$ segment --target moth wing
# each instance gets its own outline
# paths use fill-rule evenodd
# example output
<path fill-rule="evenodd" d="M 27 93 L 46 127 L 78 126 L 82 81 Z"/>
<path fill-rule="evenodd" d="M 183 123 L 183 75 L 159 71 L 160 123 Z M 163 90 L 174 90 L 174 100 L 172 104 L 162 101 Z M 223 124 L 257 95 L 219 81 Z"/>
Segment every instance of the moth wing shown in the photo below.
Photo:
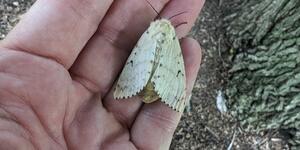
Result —
<path fill-rule="evenodd" d="M 173 109 L 182 113 L 185 107 L 186 81 L 185 74 L 184 61 L 182 55 L 181 49 L 178 38 L 174 38 L 175 34 L 175 29 L 173 34 L 166 34 L 166 38 L 165 42 L 160 44 L 161 49 L 159 63 L 157 67 L 151 80 L 155 86 L 155 90 L 161 99 L 161 101 L 165 103 Z"/>
<path fill-rule="evenodd" d="M 141 91 L 146 85 L 150 78 L 153 66 L 153 64 L 155 56 L 156 42 L 149 34 L 145 32 L 141 37 L 137 43 L 135 47 L 131 53 L 120 75 L 114 91 L 114 99 L 128 98 L 135 95 Z"/>

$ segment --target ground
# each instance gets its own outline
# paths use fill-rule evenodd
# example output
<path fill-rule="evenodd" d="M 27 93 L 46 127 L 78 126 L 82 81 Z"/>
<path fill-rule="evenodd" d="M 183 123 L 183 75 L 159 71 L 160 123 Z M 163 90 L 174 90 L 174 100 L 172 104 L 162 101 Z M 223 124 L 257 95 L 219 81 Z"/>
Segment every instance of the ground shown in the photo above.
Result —
<path fill-rule="evenodd" d="M 197 39 L 201 45 L 203 50 L 203 60 L 196 84 L 193 91 L 191 110 L 185 113 L 177 129 L 172 142 L 171 149 L 178 150 L 214 150 L 227 149 L 233 140 L 233 144 L 232 149 L 241 150 L 275 150 L 288 149 L 287 147 L 276 132 L 270 132 L 254 134 L 246 133 L 241 129 L 236 121 L 228 115 L 220 113 L 216 106 L 216 101 L 217 91 L 222 89 L 223 85 L 226 81 L 227 74 L 226 71 L 228 67 L 226 60 L 226 52 L 228 49 L 226 41 L 223 35 L 223 31 L 221 27 L 223 14 L 222 7 L 230 7 L 233 1 L 227 0 L 207 0 L 204 8 L 191 32 L 191 36 Z M 13 28 L 20 18 L 23 13 L 30 8 L 34 0 L 0 0 L 0 40 L 4 38 L 7 33 Z M 237 138 L 233 138 L 235 132 Z"/>

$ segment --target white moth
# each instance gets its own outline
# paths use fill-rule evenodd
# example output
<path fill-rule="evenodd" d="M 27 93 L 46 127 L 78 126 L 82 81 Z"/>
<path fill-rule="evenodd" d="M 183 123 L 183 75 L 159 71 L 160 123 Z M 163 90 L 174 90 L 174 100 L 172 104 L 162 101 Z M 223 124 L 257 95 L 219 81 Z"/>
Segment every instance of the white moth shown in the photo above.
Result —
<path fill-rule="evenodd" d="M 124 68 L 121 73 L 115 88 L 114 95 L 114 99 L 119 99 L 128 98 L 137 95 L 142 97 L 144 103 L 150 103 L 159 99 L 173 109 L 180 112 L 184 110 L 185 107 L 186 83 L 184 63 L 180 45 L 174 28 L 169 21 L 165 19 L 160 20 L 157 20 L 151 23 L 149 28 L 142 35 L 129 57 Z"/>

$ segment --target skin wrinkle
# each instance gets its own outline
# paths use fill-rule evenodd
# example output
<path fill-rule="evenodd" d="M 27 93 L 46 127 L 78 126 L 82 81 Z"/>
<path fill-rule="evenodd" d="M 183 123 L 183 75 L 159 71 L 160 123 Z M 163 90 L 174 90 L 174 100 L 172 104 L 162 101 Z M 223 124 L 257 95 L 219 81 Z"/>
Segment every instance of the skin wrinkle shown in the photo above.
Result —
<path fill-rule="evenodd" d="M 177 122 L 179 122 L 174 119 L 175 118 L 171 119 L 170 117 L 164 116 L 159 113 L 155 113 L 147 110 L 144 110 L 140 112 L 144 115 L 144 116 L 150 118 L 148 119 L 153 120 L 153 124 L 154 123 L 159 127 L 170 133 L 173 133 L 174 131 L 177 127 Z"/>
<path fill-rule="evenodd" d="M 63 118 L 62 126 L 61 130 L 62 128 L 61 134 L 62 132 L 63 138 L 64 140 L 67 148 L 71 147 L 70 146 L 69 141 L 68 143 L 67 136 L 66 132 L 67 130 L 65 129 L 66 125 L 67 120 L 66 122 L 67 114 L 69 113 L 67 113 L 69 109 L 68 109 L 70 105 L 70 94 L 71 96 L 70 92 L 71 93 L 69 89 L 68 92 L 69 93 L 67 97 L 66 105 L 65 106 L 65 110 Z M 71 123 L 72 125 L 72 122 Z"/>
<path fill-rule="evenodd" d="M 68 94 L 68 98 L 67 96 L 68 99 L 66 103 L 65 115 L 63 120 L 64 120 L 63 124 L 64 130 L 65 132 L 67 128 L 68 130 L 69 125 L 70 127 L 72 122 L 73 122 L 74 118 L 76 118 L 76 113 L 78 112 L 73 112 L 69 110 L 73 110 L 70 107 L 72 106 L 71 99 L 72 98 L 70 98 L 72 94 L 71 93 L 73 92 L 75 92 L 70 89 L 68 92 L 71 94 Z M 88 92 L 91 92 L 87 90 L 83 85 L 76 81 L 73 81 L 73 84 L 75 84 L 79 86 L 83 89 L 84 89 Z M 69 113 L 72 112 L 71 114 L 68 114 L 69 111 Z M 89 94 L 87 95 L 91 95 L 93 94 Z M 89 98 L 92 96 L 88 96 Z"/>
<path fill-rule="evenodd" d="M 115 118 L 120 122 L 123 127 L 125 127 L 125 128 L 130 130 L 131 127 L 134 122 L 134 120 L 130 122 L 129 122 L 127 117 L 125 115 L 118 111 L 116 111 L 115 114 L 112 115 L 117 116 Z"/>
<path fill-rule="evenodd" d="M 122 16 L 118 16 L 118 19 L 115 19 L 122 22 L 118 23 L 126 26 L 117 26 L 122 28 L 114 28 L 110 25 L 107 25 L 104 19 L 104 24 L 100 24 L 99 28 L 96 33 L 97 34 L 107 41 L 117 49 L 124 50 L 126 51 L 124 52 L 130 53 L 134 45 L 133 44 L 129 45 L 120 39 L 124 39 L 123 37 L 127 37 L 125 39 L 128 39 L 125 41 L 136 41 L 131 43 L 137 43 L 135 42 L 139 39 L 136 37 L 140 37 L 142 33 L 142 32 L 136 36 L 131 36 L 131 33 L 123 32 L 129 27 L 127 26 L 132 25 L 130 19 L 134 19 L 134 16 L 133 16 L 129 14 L 122 14 Z M 146 11 L 142 9 L 138 9 L 140 10 L 136 10 L 136 13 L 130 12 L 132 14 L 139 14 L 139 11 Z M 159 6 L 163 6 L 166 2 L 162 1 L 157 1 L 160 3 Z M 144 7 L 147 8 L 152 9 L 146 1 L 145 0 L 145 5 L 150 7 Z M 116 3 L 116 6 L 112 5 L 112 9 L 113 11 L 114 7 L 118 7 Z M 149 20 L 149 24 L 154 18 L 158 15 L 155 15 L 153 19 Z M 109 16 L 111 14 L 108 12 L 107 16 Z M 148 25 L 144 27 L 145 29 L 149 26 Z M 124 10 L 123 12 L 125 13 L 128 11 Z M 155 14 L 156 14 L 155 11 L 153 10 Z"/>
<path fill-rule="evenodd" d="M 9 149 L 14 148 L 19 148 L 18 150 L 21 148 L 22 150 L 26 148 L 26 150 L 28 150 L 30 147 L 30 150 L 38 150 L 38 147 L 34 145 L 31 141 L 25 138 L 22 137 L 24 136 L 17 135 L 10 131 L 6 130 L 1 130 L 0 128 L 0 144 L 2 143 L 6 143 L 2 145 L 0 145 L 0 148 L 3 148 L 4 145 L 4 148 L 8 148 L 9 146 Z M 7 139 L 19 139 L 17 140 L 9 140 Z M 8 149 L 4 149 L 6 150 Z"/>
<path fill-rule="evenodd" d="M 97 86 L 97 84 L 92 82 L 92 81 L 87 78 L 82 77 L 79 75 L 75 73 L 71 73 L 72 79 L 77 82 L 89 91 L 89 92 L 94 93 L 98 92 L 100 88 L 101 87 Z"/>
<path fill-rule="evenodd" d="M 61 148 L 65 147 L 59 142 L 55 136 L 51 133 L 49 128 L 47 128 L 47 125 L 39 118 L 41 118 L 36 111 L 32 106 L 31 104 L 30 107 L 30 108 L 35 116 L 36 116 L 38 121 L 41 125 L 48 136 L 53 141 Z M 62 127 L 61 127 L 62 129 L 64 128 Z M 62 131 L 61 133 L 63 133 Z"/>
<path fill-rule="evenodd" d="M 0 106 L 0 118 L 4 120 L 15 122 L 16 122 L 16 120 L 12 115 L 8 114 L 8 113 L 5 109 L 1 108 L 3 107 L 1 103 Z"/>
<path fill-rule="evenodd" d="M 0 122 L 6 121 L 7 122 L 10 124 L 13 124 L 17 126 L 17 129 L 9 129 L 14 125 L 10 125 L 10 128 L 2 129 L 1 127 L 0 132 L 1 133 L 3 131 L 8 132 L 8 131 L 14 135 L 17 135 L 18 137 L 22 137 L 22 138 L 27 140 L 28 141 L 32 141 L 30 142 L 35 148 L 36 146 L 32 140 L 31 140 L 32 138 L 30 133 L 27 129 L 20 125 L 20 123 L 19 123 L 15 120 L 0 117 Z M 3 106 L 0 106 L 0 109 L 4 110 L 5 109 L 1 108 Z M 11 131 L 12 130 L 14 131 Z M 17 133 L 18 132 L 20 133 Z"/>
<path fill-rule="evenodd" d="M 78 110 L 75 115 L 76 117 L 72 121 L 69 126 L 72 127 L 76 127 L 80 128 L 82 126 L 86 126 L 85 123 L 81 123 L 87 118 L 84 118 L 84 115 L 92 113 L 93 112 L 90 112 L 91 109 L 88 107 L 92 107 L 92 105 L 96 105 L 98 103 L 97 100 L 94 100 L 94 104 L 88 103 L 83 104 L 81 108 L 79 109 Z M 103 138 L 99 138 L 101 139 L 98 139 L 96 146 L 97 146 L 99 150 L 100 147 L 102 142 L 103 142 Z M 78 131 L 77 128 L 75 128 L 77 132 L 76 133 L 75 135 L 79 135 L 82 134 L 82 131 Z M 106 130 L 102 129 L 101 130 L 98 134 L 104 134 Z M 106 113 L 110 113 L 105 110 L 100 110 L 102 111 L 101 113 L 105 112 Z M 72 146 L 67 146 L 70 148 Z M 72 145 L 73 148 L 75 146 L 73 145 Z M 67 145 L 73 144 L 71 143 Z M 98 95 L 97 97 L 99 97 Z M 90 114 L 92 115 L 94 114 Z"/>
<path fill-rule="evenodd" d="M 76 126 L 75 127 L 79 126 L 79 119 L 80 118 L 76 117 L 78 113 L 78 111 L 81 111 L 79 110 L 78 110 L 75 115 L 75 118 L 69 123 L 69 127 L 68 128 L 72 127 Z M 73 146 L 74 144 L 70 141 L 66 139 L 68 138 L 65 138 L 66 140 L 65 139 L 67 147 L 69 148 Z M 64 133 L 69 130 L 64 130 L 63 134 Z M 67 134 L 64 134 L 64 137 L 67 137 Z M 79 133 L 78 131 L 77 134 Z"/>
<path fill-rule="evenodd" d="M 96 91 L 99 92 L 102 97 L 100 98 L 104 99 L 105 99 L 105 98 L 109 92 L 107 92 L 114 88 L 112 85 L 108 84 L 104 85 L 103 87 L 103 85 L 99 86 L 99 90 Z M 119 53 L 123 53 L 125 55 L 130 55 L 127 53 L 129 52 L 124 49 L 121 49 L 117 47 L 117 46 L 112 43 L 110 44 L 116 49 L 114 50 L 118 50 Z M 114 83 L 118 80 L 118 79 L 119 78 L 114 78 L 116 79 L 111 82 Z M 126 59 L 125 58 L 124 64 L 126 63 Z M 87 80 L 90 81 L 92 80 Z"/>
<path fill-rule="evenodd" d="M 72 77 L 72 79 L 79 83 L 80 84 L 85 88 L 92 93 L 100 92 L 101 98 L 103 98 L 105 97 L 105 93 L 108 93 L 109 89 L 110 91 L 112 87 L 109 85 L 104 86 L 106 87 L 102 87 L 97 83 L 91 82 L 93 81 L 85 77 L 80 76 L 77 72 L 71 71 L 70 73 Z M 129 50 L 119 48 L 118 44 L 113 40 L 112 36 L 108 36 L 110 35 L 109 32 L 104 32 L 98 31 L 97 36 L 98 36 L 103 39 L 107 42 L 109 43 L 109 45 L 113 46 L 115 50 L 118 50 L 118 52 L 123 53 L 127 55 L 128 55 L 128 51 L 131 51 L 131 49 Z M 114 31 L 117 32 L 112 34 L 115 34 L 119 31 Z M 124 64 L 126 62 L 125 60 Z M 118 78 L 114 79 L 117 80 L 117 79 Z M 105 30 L 108 31 L 110 30 Z M 115 82 L 114 80 L 113 83 Z M 100 32 L 102 33 L 99 33 Z"/>
<path fill-rule="evenodd" d="M 127 128 L 125 129 L 130 129 L 132 125 L 135 121 L 136 118 L 129 117 L 128 115 L 124 115 L 130 113 L 130 111 L 129 109 L 127 113 L 122 112 L 118 111 L 114 111 L 119 108 L 108 108 L 107 111 L 111 113 L 115 116 L 116 120 L 118 120 L 124 128 L 125 127 Z M 108 93 L 104 99 L 108 99 L 112 101 L 114 101 L 113 97 Z M 140 112 L 141 108 L 140 106 L 139 109 L 135 111 L 138 112 Z M 113 90 L 116 85 L 113 85 L 112 88 Z M 141 106 L 145 105 L 142 102 Z M 104 107 L 108 107 L 110 106 L 106 106 Z M 105 103 L 104 104 L 105 106 Z"/>
<path fill-rule="evenodd" d="M 134 45 L 132 45 L 129 47 L 127 43 L 125 45 L 123 40 L 122 42 L 122 39 L 124 39 L 119 36 L 122 35 L 122 37 L 126 37 L 127 41 L 129 39 L 131 39 L 130 41 L 138 40 L 136 39 L 132 39 L 133 38 L 127 33 L 123 31 L 128 27 L 126 26 L 121 27 L 123 28 L 115 28 L 110 25 L 103 23 L 104 24 L 100 24 L 100 26 L 96 33 L 94 34 L 96 35 L 103 38 L 106 41 L 116 49 L 122 51 L 124 51 L 124 53 L 130 53 Z M 119 24 L 130 25 L 130 23 L 129 19 L 124 19 L 128 17 L 121 17 L 120 15 L 119 19 L 122 22 Z"/>
<path fill-rule="evenodd" d="M 19 99 L 20 99 L 20 102 L 22 102 L 23 102 L 24 106 L 30 106 L 29 107 L 29 111 L 30 109 L 36 117 L 39 122 L 44 129 L 44 130 L 47 134 L 52 140 L 53 141 L 61 147 L 63 147 L 62 144 L 57 141 L 55 137 L 53 137 L 53 135 L 49 132 L 50 130 L 46 128 L 44 127 L 46 127 L 41 120 L 40 118 L 39 120 L 40 117 L 36 112 L 34 108 L 32 107 L 30 103 L 26 103 L 26 99 L 25 101 L 22 97 L 20 97 L 16 94 L 9 92 L 11 91 L 6 90 L 6 92 L 15 96 Z M 14 121 L 22 127 L 27 131 L 29 136 L 31 137 L 31 134 L 29 134 L 31 129 L 27 128 L 26 124 L 21 123 L 21 121 L 18 121 L 18 116 L 14 115 L 13 115 L 12 111 L 11 113 L 8 114 L 11 114 L 15 119 Z M 19 109 L 24 109 L 24 107 L 10 106 L 7 107 L 12 107 Z M 2 106 L 4 106 L 6 105 L 0 104 L 0 109 L 1 108 L 1 105 L 4 110 L 5 107 Z M 37 145 L 32 142 L 35 148 L 36 146 L 37 148 Z M 10 108 L 5 109 L 6 111 L 7 113 L 9 109 Z M 33 141 L 35 140 L 31 140 L 29 141 Z M 20 104 L 22 104 L 20 103 L 18 103 Z M 28 108 L 28 107 L 25 107 L 27 108 Z M 33 138 L 29 138 L 31 139 Z"/>
<path fill-rule="evenodd" d="M 1 49 L 4 48 L 2 49 L 16 52 L 19 52 L 27 54 L 34 56 L 39 56 L 37 57 L 43 58 L 49 61 L 52 61 L 64 67 L 65 69 L 65 64 L 61 63 L 63 62 L 60 57 L 56 57 L 53 55 L 43 55 L 39 53 L 32 53 L 31 51 L 36 51 L 31 49 L 30 51 L 29 51 L 25 49 L 24 49 L 19 45 L 24 45 L 21 43 L 17 42 L 13 45 L 5 44 L 5 39 L 2 46 L 1 44 Z"/>
<path fill-rule="evenodd" d="M 0 120 L 4 120 L 8 122 L 11 122 L 17 125 L 18 126 L 22 127 L 17 121 L 15 117 L 6 110 L 4 105 L 2 104 L 0 104 Z M 27 133 L 23 133 L 29 135 L 29 132 L 26 130 L 23 131 Z M 22 134 L 21 134 L 22 136 L 24 135 Z M 25 139 L 25 136 L 24 137 Z"/>
<path fill-rule="evenodd" d="M 122 47 L 123 47 L 121 43 L 118 42 L 118 33 L 119 35 L 122 31 L 115 29 L 109 26 L 110 27 L 102 26 L 97 31 L 97 33 L 96 31 L 97 36 L 101 37 L 103 39 L 111 45 L 117 49 L 121 51 L 123 51 Z M 130 50 L 128 48 L 127 52 L 132 50 Z"/>
<path fill-rule="evenodd" d="M 69 4 L 70 8 L 78 15 L 80 19 L 82 18 L 86 20 L 88 21 L 86 22 L 91 22 L 91 25 L 94 25 L 98 22 L 92 22 L 88 20 L 90 19 L 87 19 L 90 14 L 97 14 L 99 13 L 99 9 L 94 5 L 93 4 L 92 0 L 76 0 L 76 2 L 73 1 L 75 0 L 71 0 L 71 2 L 66 3 L 62 1 L 62 6 L 66 6 L 64 5 Z M 114 0 L 110 0 L 106 3 L 109 4 L 113 4 Z M 85 12 L 85 13 L 80 12 L 80 10 L 86 11 Z M 85 6 L 89 6 L 90 7 L 85 7 Z M 88 12 L 87 14 L 86 12 L 87 10 Z M 79 8 L 77 7 L 80 6 Z M 106 0 L 107 2 L 108 0 Z"/>
<path fill-rule="evenodd" d="M 38 114 L 30 102 L 25 100 L 30 98 L 28 92 L 23 91 L 22 93 L 26 93 L 24 94 L 28 96 L 22 97 L 21 96 L 9 90 L 5 89 L 0 89 L 10 94 L 15 96 L 19 99 L 18 103 L 21 104 L 23 104 L 25 106 L 29 106 L 29 110 L 34 114 L 41 125 L 44 129 L 44 130 L 51 139 L 53 141 L 61 147 L 63 147 L 61 143 L 58 142 L 54 136 L 54 135 L 49 132 L 50 130 L 44 127 L 48 127 L 40 120 L 41 116 L 38 115 Z M 16 81 L 17 80 L 24 81 L 24 75 L 20 75 L 15 73 L 5 72 L 3 71 L 6 71 L 2 69 L 2 70 L 0 73 L 0 74 L 2 73 L 6 74 L 10 77 L 15 76 Z M 30 130 L 29 128 L 25 128 L 27 127 L 26 124 L 22 124 L 19 120 L 18 122 L 18 116 L 14 116 L 15 119 L 18 124 L 19 124 L 29 132 Z M 28 54 L 32 57 L 36 56 L 39 57 L 39 56 L 31 54 L 25 51 L 24 51 L 20 53 L 27 54 Z M 22 109 L 25 107 L 19 107 L 13 106 L 15 108 Z M 19 54 L 19 51 L 15 51 L 18 52 Z M 34 143 L 33 146 L 34 144 L 36 148 L 36 146 Z M 3 103 L 2 106 L 4 106 Z M 8 107 L 7 111 L 9 109 Z M 32 141 L 34 140 L 29 140 Z M 13 114 L 12 112 L 11 114 Z"/>
<path fill-rule="evenodd" d="M 8 112 L 9 108 L 5 109 L 5 107 L 9 107 L 2 104 L 0 104 L 0 110 L 2 107 L 2 111 L 3 110 L 8 113 L 8 114 L 14 118 L 15 119 L 10 119 L 22 128 L 24 129 L 24 130 L 27 134 L 29 136 L 28 139 L 36 149 L 37 147 L 37 145 L 33 142 L 32 138 L 33 139 L 31 134 L 30 133 L 29 127 L 28 129 L 25 124 L 24 126 L 19 120 L 18 122 L 18 117 L 11 112 L 9 110 Z M 21 107 L 11 106 L 18 109 L 24 109 L 24 107 Z"/>
<path fill-rule="evenodd" d="M 19 79 L 21 78 L 18 78 L 20 75 L 7 72 L 4 71 L 6 70 L 0 70 L 0 78 L 1 76 L 10 77 L 10 79 L 17 79 L 15 80 L 20 81 Z"/>
<path fill-rule="evenodd" d="M 96 35 L 100 37 L 103 37 L 104 40 L 118 49 L 123 49 L 123 46 L 119 43 L 118 42 L 119 36 L 122 32 L 122 29 L 117 28 L 113 28 L 111 25 L 107 25 L 105 22 L 105 19 L 104 19 L 104 23 L 101 23 L 95 34 Z M 128 24 L 128 19 L 124 19 L 127 17 L 124 17 L 120 16 L 117 20 L 122 22 L 119 24 Z M 117 4 L 117 2 L 116 2 L 112 4 L 110 10 L 114 10 Z M 104 18 L 106 18 L 107 18 L 107 16 L 111 15 L 110 12 L 109 10 Z M 122 14 L 124 16 L 128 16 L 123 14 Z M 125 10 L 124 12 L 126 12 Z"/>
<path fill-rule="evenodd" d="M 58 57 L 56 60 L 56 58 L 49 55 L 49 56 L 38 54 L 40 53 L 33 53 L 29 52 L 24 49 L 18 47 L 18 45 L 14 45 L 13 47 L 8 47 L 11 45 L 3 45 L 5 46 L 0 45 L 1 46 L 0 51 L 3 49 L 3 51 L 11 51 L 22 54 L 23 55 L 28 55 L 33 57 L 35 56 L 47 61 L 53 62 L 57 64 L 61 67 L 65 68 L 64 64 L 60 62 Z M 15 50 L 18 49 L 20 50 Z M 1 69 L 0 72 L 1 74 Z"/>
<path fill-rule="evenodd" d="M 21 99 L 25 99 L 21 97 L 14 93 L 9 90 L 5 89 L 0 89 L 0 90 L 5 92 L 18 98 L 17 104 L 18 103 L 26 106 L 27 103 Z M 19 108 L 17 105 L 12 106 L 15 107 L 19 109 L 24 108 L 20 106 Z M 5 106 L 4 104 L 0 103 L 0 105 Z"/>
<path fill-rule="evenodd" d="M 67 4 L 70 4 L 66 6 L 70 6 L 69 7 L 74 13 L 75 14 L 79 17 L 78 18 L 85 20 L 88 22 L 88 19 L 85 14 L 83 14 L 77 9 L 79 8 L 77 8 L 72 4 L 74 3 L 67 3 Z M 64 3 L 62 4 L 65 5 L 66 3 Z M 79 2 L 82 3 L 84 2 Z"/>
<path fill-rule="evenodd" d="M 69 123 L 69 127 L 78 126 L 79 124 L 79 119 L 80 118 L 76 117 L 78 113 L 78 111 L 81 111 L 79 110 L 78 110 L 75 115 L 74 119 Z M 71 147 L 70 144 L 73 144 L 71 143 L 69 144 L 69 140 L 66 140 L 67 146 L 67 147 Z M 66 129 L 65 131 L 67 131 Z M 65 135 L 64 137 L 66 137 Z"/>
<path fill-rule="evenodd" d="M 123 128 L 125 127 L 121 124 L 123 123 L 120 123 L 120 128 L 118 128 L 118 130 L 113 132 L 109 134 L 110 135 L 106 137 L 102 140 L 101 145 L 101 146 L 105 146 L 102 144 L 106 144 L 106 145 L 115 142 L 113 141 L 118 141 L 120 139 L 126 138 L 126 140 L 130 140 L 129 129 L 127 128 Z M 112 113 L 107 111 L 105 112 L 113 117 L 115 115 Z M 116 119 L 115 117 L 114 119 Z"/>
<path fill-rule="evenodd" d="M 99 142 L 99 147 L 100 149 L 104 149 L 106 146 L 107 145 L 111 144 L 109 143 L 114 143 L 114 141 L 118 141 L 118 139 L 123 138 L 125 137 L 122 137 L 127 135 L 128 135 L 128 131 L 125 130 L 121 128 L 120 129 L 112 134 L 111 134 L 108 136 L 103 140 Z M 129 141 L 129 139 L 131 138 L 128 136 L 127 136 Z M 119 135 L 124 135 L 122 136 L 117 136 Z M 118 137 L 117 139 L 114 137 Z"/>
<path fill-rule="evenodd" d="M 118 112 L 114 114 L 113 114 L 117 120 L 121 123 L 121 125 L 127 129 L 131 128 L 129 127 L 131 126 L 127 124 L 125 120 L 126 120 L 126 117 L 120 113 Z"/>

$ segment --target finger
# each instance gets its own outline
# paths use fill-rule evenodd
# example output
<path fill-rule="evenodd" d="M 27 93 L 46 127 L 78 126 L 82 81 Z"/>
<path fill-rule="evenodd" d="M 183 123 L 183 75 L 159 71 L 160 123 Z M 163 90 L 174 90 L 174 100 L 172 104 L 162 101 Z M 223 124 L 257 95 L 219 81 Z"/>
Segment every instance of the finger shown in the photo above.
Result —
<path fill-rule="evenodd" d="M 174 0 L 168 4 L 163 10 L 160 15 L 164 18 L 170 19 L 171 23 L 172 21 L 173 26 L 176 26 L 182 23 L 186 22 L 188 24 L 185 24 L 181 25 L 176 28 L 177 37 L 180 38 L 181 38 L 187 35 L 187 34 L 190 30 L 194 24 L 195 20 L 197 19 L 198 15 L 200 12 L 202 7 L 203 7 L 205 0 Z"/>
<path fill-rule="evenodd" d="M 175 111 L 170 108 L 166 105 L 159 101 L 154 103 L 144 105 L 136 119 L 131 129 L 132 140 L 138 149 L 168 149 L 170 145 L 172 137 L 180 119 L 181 113 Z M 190 94 L 197 76 L 197 73 L 200 66 L 201 58 L 201 52 L 199 44 L 195 40 L 191 39 L 183 39 L 181 43 L 182 45 L 183 54 L 185 62 L 187 86 L 187 93 Z M 147 139 L 147 142 L 144 140 Z"/>
<path fill-rule="evenodd" d="M 12 49 L 24 51 L 37 55 L 53 59 L 67 68 L 71 66 L 79 53 L 96 30 L 100 22 L 109 8 L 113 0 L 49 0 L 38 0 L 15 28 L 8 34 L 7 38 L 3 41 L 2 46 Z"/>

